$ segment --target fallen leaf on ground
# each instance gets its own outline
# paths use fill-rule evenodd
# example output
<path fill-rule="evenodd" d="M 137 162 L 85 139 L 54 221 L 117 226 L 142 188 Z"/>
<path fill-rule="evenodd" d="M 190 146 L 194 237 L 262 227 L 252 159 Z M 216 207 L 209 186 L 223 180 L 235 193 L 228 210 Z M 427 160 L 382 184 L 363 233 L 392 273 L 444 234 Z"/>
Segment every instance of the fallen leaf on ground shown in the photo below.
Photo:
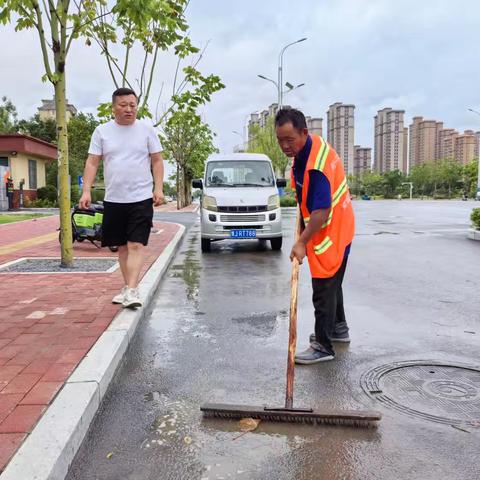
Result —
<path fill-rule="evenodd" d="M 243 418 L 243 419 L 239 421 L 240 430 L 243 432 L 248 432 L 256 430 L 261 421 L 262 420 L 250 418 Z"/>

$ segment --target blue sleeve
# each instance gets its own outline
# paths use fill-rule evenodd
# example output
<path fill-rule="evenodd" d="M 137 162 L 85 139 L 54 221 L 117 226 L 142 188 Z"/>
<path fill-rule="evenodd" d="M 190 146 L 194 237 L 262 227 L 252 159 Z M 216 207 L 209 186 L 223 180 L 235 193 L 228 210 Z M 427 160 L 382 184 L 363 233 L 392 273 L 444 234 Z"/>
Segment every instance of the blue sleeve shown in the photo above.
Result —
<path fill-rule="evenodd" d="M 309 188 L 307 198 L 307 207 L 310 212 L 320 209 L 325 209 L 330 208 L 332 203 L 331 194 L 330 183 L 326 176 L 321 172 L 317 170 L 311 170 L 310 175 Z"/>

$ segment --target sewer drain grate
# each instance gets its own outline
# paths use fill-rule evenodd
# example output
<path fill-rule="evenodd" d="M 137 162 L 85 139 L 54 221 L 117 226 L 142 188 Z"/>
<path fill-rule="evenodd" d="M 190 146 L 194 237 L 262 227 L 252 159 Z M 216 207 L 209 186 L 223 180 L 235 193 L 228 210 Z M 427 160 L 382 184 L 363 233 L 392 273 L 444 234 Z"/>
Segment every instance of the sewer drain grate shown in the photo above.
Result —
<path fill-rule="evenodd" d="M 407 414 L 443 424 L 480 426 L 480 369 L 468 365 L 450 364 L 433 361 L 408 361 L 389 364 L 377 367 L 366 372 L 361 379 L 361 386 L 368 395 L 386 406 Z"/>
<path fill-rule="evenodd" d="M 116 270 L 118 266 L 117 259 L 110 257 L 83 257 L 74 259 L 73 267 L 69 268 L 64 268 L 60 266 L 60 258 L 21 258 L 0 266 L 0 273 L 21 273 L 25 274 L 60 273 L 110 273 Z"/>

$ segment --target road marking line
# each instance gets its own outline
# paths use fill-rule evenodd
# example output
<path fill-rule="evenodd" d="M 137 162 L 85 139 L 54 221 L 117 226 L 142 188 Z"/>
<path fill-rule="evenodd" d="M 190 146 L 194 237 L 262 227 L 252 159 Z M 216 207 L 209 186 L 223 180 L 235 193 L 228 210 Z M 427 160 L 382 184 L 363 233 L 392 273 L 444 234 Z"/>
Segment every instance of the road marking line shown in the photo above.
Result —
<path fill-rule="evenodd" d="M 29 247 L 40 244 L 45 243 L 54 239 L 58 237 L 58 233 L 54 232 L 39 236 L 29 239 L 18 242 L 1 247 L 0 248 L 0 255 L 5 255 Z"/>

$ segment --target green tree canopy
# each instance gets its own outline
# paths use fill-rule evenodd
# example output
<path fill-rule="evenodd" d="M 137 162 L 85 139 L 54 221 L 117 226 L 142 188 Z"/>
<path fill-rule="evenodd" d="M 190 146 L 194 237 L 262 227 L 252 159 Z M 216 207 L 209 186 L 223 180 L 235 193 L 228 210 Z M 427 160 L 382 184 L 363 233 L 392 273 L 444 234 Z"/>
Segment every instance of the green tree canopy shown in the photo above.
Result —
<path fill-rule="evenodd" d="M 261 127 L 258 125 L 253 125 L 250 129 L 249 135 L 250 139 L 248 147 L 248 151 L 254 153 L 263 153 L 269 157 L 277 174 L 283 178 L 285 178 L 287 168 L 289 164 L 290 160 L 282 151 L 278 143 L 275 131 L 274 120 L 273 118 L 269 118 L 265 127 Z"/>
<path fill-rule="evenodd" d="M 161 137 L 164 157 L 169 161 L 177 165 L 177 205 L 179 209 L 191 203 L 191 182 L 193 178 L 203 176 L 205 162 L 209 155 L 217 151 L 213 143 L 214 136 L 208 124 L 204 123 L 201 119 L 199 115 L 189 110 L 184 111 L 176 111 L 170 116 L 165 125 Z"/>
<path fill-rule="evenodd" d="M 50 143 L 57 144 L 57 130 L 56 121 L 52 119 L 41 120 L 39 114 L 37 113 L 29 120 L 25 120 L 23 119 L 19 121 L 17 126 L 18 132 L 43 140 Z"/>
<path fill-rule="evenodd" d="M 0 106 L 0 134 L 4 134 L 13 133 L 16 131 L 17 117 L 17 110 L 14 104 L 5 96 L 2 96 L 2 103 Z"/>

